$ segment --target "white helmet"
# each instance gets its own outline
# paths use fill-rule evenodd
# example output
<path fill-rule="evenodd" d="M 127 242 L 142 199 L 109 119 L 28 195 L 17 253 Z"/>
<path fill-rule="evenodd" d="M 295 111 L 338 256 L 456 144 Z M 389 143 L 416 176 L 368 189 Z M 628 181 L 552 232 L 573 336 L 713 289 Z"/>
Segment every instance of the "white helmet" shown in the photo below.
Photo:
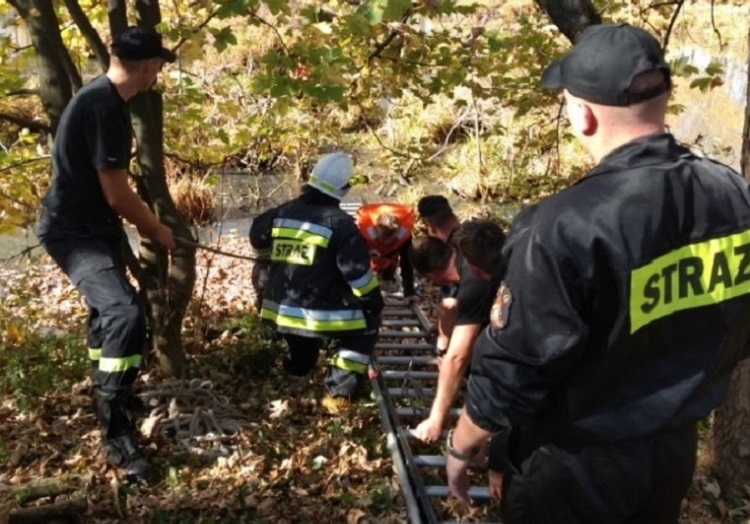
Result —
<path fill-rule="evenodd" d="M 347 155 L 343 153 L 331 153 L 320 158 L 313 168 L 308 183 L 312 187 L 326 194 L 339 200 L 345 196 L 349 188 L 349 181 L 353 175 L 353 166 L 351 158 Z"/>

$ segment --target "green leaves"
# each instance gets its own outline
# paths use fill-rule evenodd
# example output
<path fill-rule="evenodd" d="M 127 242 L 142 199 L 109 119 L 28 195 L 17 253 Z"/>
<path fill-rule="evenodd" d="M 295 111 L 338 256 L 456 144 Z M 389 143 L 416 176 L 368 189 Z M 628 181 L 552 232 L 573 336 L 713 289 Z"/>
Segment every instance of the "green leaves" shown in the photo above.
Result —
<path fill-rule="evenodd" d="M 224 27 L 220 29 L 210 28 L 209 30 L 214 37 L 214 45 L 219 52 L 224 51 L 229 45 L 233 45 L 237 44 L 237 40 L 231 28 L 227 27 Z"/>
<path fill-rule="evenodd" d="M 366 18 L 370 25 L 376 25 L 382 22 L 389 22 L 401 20 L 406 12 L 411 8 L 411 0 L 368 0 L 358 8 L 357 13 Z"/>

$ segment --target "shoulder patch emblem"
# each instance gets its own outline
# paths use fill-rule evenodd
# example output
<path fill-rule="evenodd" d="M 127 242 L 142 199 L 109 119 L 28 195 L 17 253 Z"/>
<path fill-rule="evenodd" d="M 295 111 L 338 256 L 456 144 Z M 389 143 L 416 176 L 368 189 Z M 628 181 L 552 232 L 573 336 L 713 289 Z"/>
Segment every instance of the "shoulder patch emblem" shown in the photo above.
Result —
<path fill-rule="evenodd" d="M 507 325 L 509 318 L 510 307 L 512 302 L 512 295 L 508 286 L 503 281 L 497 293 L 492 306 L 490 314 L 490 323 L 493 329 L 499 330 L 505 328 Z"/>

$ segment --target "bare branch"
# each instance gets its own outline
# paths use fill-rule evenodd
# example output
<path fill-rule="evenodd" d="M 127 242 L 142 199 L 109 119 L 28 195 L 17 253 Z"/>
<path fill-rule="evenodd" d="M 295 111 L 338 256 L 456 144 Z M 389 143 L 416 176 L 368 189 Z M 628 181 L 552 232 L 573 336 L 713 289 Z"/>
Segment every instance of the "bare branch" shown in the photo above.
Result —
<path fill-rule="evenodd" d="M 210 21 L 218 15 L 219 9 L 217 8 L 212 11 L 206 18 L 206 19 L 197 26 L 192 32 L 191 36 L 194 35 L 207 26 Z M 175 52 L 183 45 L 186 43 L 189 37 L 187 36 L 183 36 L 174 47 L 171 51 Z"/>
<path fill-rule="evenodd" d="M 11 123 L 23 128 L 27 128 L 31 131 L 41 133 L 43 132 L 50 133 L 52 130 L 50 126 L 41 122 L 20 117 L 0 112 L 0 119 Z"/>
<path fill-rule="evenodd" d="M 35 245 L 29 246 L 25 248 L 19 252 L 13 255 L 0 259 L 0 263 L 7 263 L 17 259 L 20 259 L 31 254 L 31 252 L 40 247 L 41 247 L 41 244 L 37 244 Z"/>
<path fill-rule="evenodd" d="M 408 159 L 417 161 L 422 160 L 418 157 L 415 157 L 392 148 L 388 146 L 384 143 L 382 141 L 370 124 L 365 120 L 364 124 L 378 143 L 382 148 L 388 151 L 395 156 Z M 364 109 L 358 101 L 354 101 L 354 104 L 358 106 L 364 114 Z"/>
<path fill-rule="evenodd" d="M 667 49 L 670 37 L 677 19 L 684 4 L 684 0 L 679 0 L 675 2 L 676 6 L 675 10 L 672 15 L 666 32 L 664 36 L 662 47 L 665 51 Z"/>
<path fill-rule="evenodd" d="M 73 20 L 85 38 L 101 66 L 104 71 L 109 67 L 109 54 L 97 31 L 93 26 L 81 7 L 78 0 L 64 0 L 66 6 Z"/>
<path fill-rule="evenodd" d="M 376 58 L 380 56 L 384 50 L 388 47 L 393 40 L 398 36 L 399 32 L 397 28 L 392 28 L 389 34 L 382 42 L 378 43 L 372 53 L 367 57 L 367 62 L 369 62 Z M 404 14 L 401 19 L 400 23 L 403 24 L 408 21 L 412 14 L 412 9 L 410 8 L 404 12 Z"/>
<path fill-rule="evenodd" d="M 38 157 L 29 159 L 7 166 L 0 168 L 0 172 L 8 171 L 22 166 L 27 164 L 36 162 L 44 160 L 49 160 L 50 156 L 44 156 L 42 157 Z"/>
<path fill-rule="evenodd" d="M 22 88 L 24 89 L 20 89 L 6 93 L 5 97 L 18 96 L 38 96 L 40 91 L 32 89 L 28 89 Z"/>
<path fill-rule="evenodd" d="M 275 26 L 253 12 L 248 12 L 248 15 L 259 22 L 263 25 L 265 25 L 270 28 L 275 32 L 280 43 L 284 50 L 287 55 L 292 55 L 282 36 L 278 30 Z"/>
<path fill-rule="evenodd" d="M 711 0 L 711 22 L 714 33 L 716 34 L 719 42 L 720 49 L 724 49 L 724 43 L 723 43 L 721 34 L 716 25 L 715 18 L 715 0 Z"/>
<path fill-rule="evenodd" d="M 447 148 L 451 138 L 453 134 L 464 121 L 469 111 L 467 107 L 458 118 L 447 134 L 441 147 L 441 148 L 428 158 L 425 162 L 430 162 L 442 154 Z"/>
<path fill-rule="evenodd" d="M 204 162 L 200 160 L 191 160 L 183 157 L 175 153 L 167 152 L 165 150 L 164 156 L 174 160 L 189 167 L 200 170 L 205 169 L 209 169 L 214 167 L 223 165 L 226 161 L 224 159 L 220 161 L 216 162 Z"/>

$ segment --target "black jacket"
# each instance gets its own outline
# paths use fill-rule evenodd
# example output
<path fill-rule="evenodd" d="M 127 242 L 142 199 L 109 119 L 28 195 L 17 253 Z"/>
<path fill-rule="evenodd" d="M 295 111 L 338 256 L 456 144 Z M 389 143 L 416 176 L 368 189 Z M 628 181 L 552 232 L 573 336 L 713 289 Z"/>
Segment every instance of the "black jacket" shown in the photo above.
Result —
<path fill-rule="evenodd" d="M 377 329 L 376 319 L 383 307 L 383 301 L 378 281 L 370 269 L 368 249 L 356 226 L 353 218 L 339 208 L 338 201 L 312 188 L 307 188 L 301 196 L 273 209 L 268 210 L 253 220 L 250 231 L 250 243 L 257 249 L 270 249 L 271 266 L 268 287 L 265 291 L 261 311 L 261 317 L 275 323 L 279 332 L 310 336 L 330 336 L 371 332 Z"/>
<path fill-rule="evenodd" d="M 536 444 L 591 441 L 597 442 L 642 437 L 686 426 L 707 415 L 725 396 L 733 367 L 745 355 L 750 323 L 750 194 L 746 182 L 728 167 L 693 155 L 667 134 L 644 137 L 617 148 L 576 184 L 516 217 L 505 250 L 509 267 L 496 300 L 494 324 L 480 334 L 475 346 L 467 397 L 467 413 L 476 424 L 491 431 L 504 427 L 523 427 Z"/>

